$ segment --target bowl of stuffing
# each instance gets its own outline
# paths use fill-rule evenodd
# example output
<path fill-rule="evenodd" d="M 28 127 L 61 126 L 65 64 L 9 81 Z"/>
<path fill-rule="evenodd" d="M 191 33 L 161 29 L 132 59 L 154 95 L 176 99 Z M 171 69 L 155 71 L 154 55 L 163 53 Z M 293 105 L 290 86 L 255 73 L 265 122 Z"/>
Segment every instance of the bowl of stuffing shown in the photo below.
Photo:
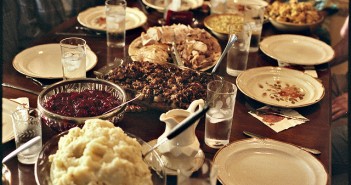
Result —
<path fill-rule="evenodd" d="M 99 118 L 101 119 L 108 120 L 115 124 L 123 119 L 124 114 L 126 107 L 125 103 L 127 99 L 125 91 L 118 85 L 108 81 L 100 79 L 88 78 L 80 78 L 78 79 L 73 79 L 61 81 L 51 85 L 43 90 L 38 97 L 37 106 L 41 114 L 41 121 L 53 130 L 57 132 L 62 132 L 77 126 L 82 127 L 87 119 Z"/>
<path fill-rule="evenodd" d="M 319 27 L 324 20 L 324 16 L 315 8 L 313 2 L 309 1 L 305 2 L 299 2 L 295 0 L 291 0 L 288 2 L 284 2 L 276 1 L 271 4 L 267 6 L 266 14 L 269 18 L 269 20 L 273 26 L 277 29 L 281 31 L 290 32 L 312 31 Z"/>

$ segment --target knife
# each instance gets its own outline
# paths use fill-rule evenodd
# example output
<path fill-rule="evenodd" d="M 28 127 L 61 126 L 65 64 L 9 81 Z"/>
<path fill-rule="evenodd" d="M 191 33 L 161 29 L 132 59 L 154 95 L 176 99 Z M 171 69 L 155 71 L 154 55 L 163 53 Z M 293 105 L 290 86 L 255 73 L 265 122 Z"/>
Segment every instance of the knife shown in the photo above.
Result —
<path fill-rule="evenodd" d="M 300 117 L 289 116 L 284 114 L 271 111 L 267 112 L 269 111 L 258 110 L 255 110 L 251 111 L 258 115 L 260 114 L 269 115 L 276 115 L 284 117 L 290 119 L 298 120 L 302 121 L 306 122 L 304 121 L 309 121 L 309 119 L 308 118 Z"/>
<path fill-rule="evenodd" d="M 322 153 L 319 150 L 310 148 L 304 147 L 297 145 L 292 144 L 295 146 L 303 150 L 313 154 L 318 155 Z M 251 132 L 245 131 L 243 131 L 244 136 L 245 135 L 253 138 L 264 139 L 265 137 L 259 135 Z"/>
<path fill-rule="evenodd" d="M 9 84 L 5 83 L 2 83 L 2 86 L 11 88 L 24 91 L 25 92 L 27 92 L 35 95 L 39 95 L 40 93 L 39 92 L 24 88 Z"/>

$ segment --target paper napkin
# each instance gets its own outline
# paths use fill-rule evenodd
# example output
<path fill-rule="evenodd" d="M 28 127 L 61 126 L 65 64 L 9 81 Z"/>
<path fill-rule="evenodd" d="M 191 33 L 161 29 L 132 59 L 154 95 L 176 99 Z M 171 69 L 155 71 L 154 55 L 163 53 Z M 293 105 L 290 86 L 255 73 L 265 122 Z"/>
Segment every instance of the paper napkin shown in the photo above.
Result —
<path fill-rule="evenodd" d="M 255 111 L 249 111 L 250 114 L 256 118 L 275 131 L 275 132 L 279 132 L 294 126 L 302 124 L 310 120 L 300 114 L 296 111 L 292 109 L 284 108 L 280 108 L 269 106 L 265 106 L 260 108 Z"/>

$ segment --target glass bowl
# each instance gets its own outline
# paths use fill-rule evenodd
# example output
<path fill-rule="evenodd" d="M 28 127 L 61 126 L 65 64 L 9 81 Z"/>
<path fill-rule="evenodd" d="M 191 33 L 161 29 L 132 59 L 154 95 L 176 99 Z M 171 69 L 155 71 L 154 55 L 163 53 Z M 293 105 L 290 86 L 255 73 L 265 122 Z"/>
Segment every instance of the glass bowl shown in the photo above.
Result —
<path fill-rule="evenodd" d="M 49 160 L 49 156 L 56 153 L 58 149 L 58 144 L 60 137 L 64 136 L 64 135 L 68 134 L 68 130 L 53 137 L 48 141 L 44 145 L 39 155 L 34 167 L 35 172 L 35 180 L 38 185 L 53 185 L 50 178 L 51 168 L 51 163 Z M 156 151 L 153 151 L 145 157 L 144 160 L 147 165 L 148 165 L 150 170 L 152 174 L 152 181 L 154 185 L 166 185 L 166 178 L 164 168 L 164 164 L 159 155 Z M 143 155 L 153 147 L 140 138 L 132 134 L 125 132 L 128 136 L 134 138 L 141 144 L 142 148 Z"/>
<path fill-rule="evenodd" d="M 62 132 L 68 130 L 73 127 L 77 126 L 82 127 L 85 121 L 85 120 L 97 118 L 110 121 L 115 124 L 123 119 L 124 114 L 126 106 L 126 104 L 112 111 L 98 116 L 92 117 L 73 117 L 60 115 L 52 112 L 48 110 L 43 106 L 46 101 L 50 97 L 59 93 L 66 92 L 80 92 L 86 90 L 94 90 L 105 91 L 111 93 L 115 97 L 120 100 L 122 105 L 126 100 L 126 93 L 120 86 L 108 81 L 100 79 L 90 78 L 80 78 L 78 79 L 74 79 L 61 81 L 51 85 L 46 88 L 39 94 L 37 102 L 37 106 L 41 114 L 41 121 L 51 128 L 53 130 L 57 132 Z"/>

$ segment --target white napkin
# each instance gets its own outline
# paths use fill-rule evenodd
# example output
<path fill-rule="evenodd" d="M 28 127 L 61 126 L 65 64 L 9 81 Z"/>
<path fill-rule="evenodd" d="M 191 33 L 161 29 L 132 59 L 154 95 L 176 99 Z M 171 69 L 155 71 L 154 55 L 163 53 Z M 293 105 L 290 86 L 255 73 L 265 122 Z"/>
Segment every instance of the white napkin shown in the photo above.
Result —
<path fill-rule="evenodd" d="M 20 97 L 22 98 L 12 99 L 7 99 L 7 102 L 3 97 L 2 106 L 2 143 L 4 143 L 14 138 L 11 115 L 16 109 L 23 108 L 22 104 L 26 107 L 28 108 L 29 106 L 29 99 L 26 97 Z M 14 103 L 17 102 L 21 104 Z M 10 101 L 15 101 L 13 102 Z"/>
<path fill-rule="evenodd" d="M 256 118 L 272 129 L 276 132 L 279 132 L 294 126 L 302 124 L 309 120 L 300 114 L 296 111 L 291 109 L 287 109 L 268 106 L 265 106 L 260 108 L 255 111 L 250 111 L 249 113 Z"/>

